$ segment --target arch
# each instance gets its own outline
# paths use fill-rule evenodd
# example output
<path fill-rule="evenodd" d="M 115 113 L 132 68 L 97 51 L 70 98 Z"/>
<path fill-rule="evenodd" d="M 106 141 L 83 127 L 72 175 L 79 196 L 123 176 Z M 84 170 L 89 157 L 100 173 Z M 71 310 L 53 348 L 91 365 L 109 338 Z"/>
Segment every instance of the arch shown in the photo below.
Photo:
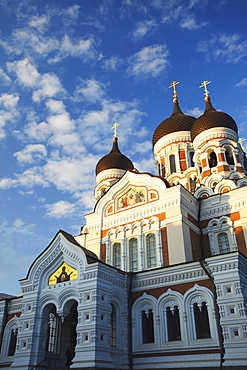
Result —
<path fill-rule="evenodd" d="M 189 331 L 190 341 L 202 340 L 209 339 L 216 340 L 216 323 L 212 292 L 208 288 L 195 284 L 193 288 L 189 289 L 184 296 L 184 309 L 187 313 L 188 317 L 188 325 Z"/>
<path fill-rule="evenodd" d="M 210 196 L 213 195 L 213 190 L 211 188 L 204 186 L 202 186 L 196 190 L 194 194 L 194 195 L 197 199 L 200 198 L 205 198 Z"/>
<path fill-rule="evenodd" d="M 225 158 L 226 162 L 230 165 L 235 165 L 234 157 L 233 152 L 233 151 L 232 147 L 228 146 L 224 146 L 225 152 Z"/>
<path fill-rule="evenodd" d="M 157 301 L 154 297 L 145 293 L 135 301 L 132 307 L 132 315 L 133 319 L 132 322 L 132 326 L 133 346 L 137 348 L 141 345 L 145 345 L 153 343 L 153 345 L 157 346 L 157 324 L 155 326 Z"/>
<path fill-rule="evenodd" d="M 15 352 L 16 348 L 18 332 L 20 326 L 20 322 L 19 317 L 15 316 L 10 320 L 9 320 L 4 329 L 2 345 L 1 352 L 1 356 L 2 358 L 9 357 L 13 356 Z"/>
<path fill-rule="evenodd" d="M 183 323 L 183 297 L 181 293 L 174 291 L 169 288 L 167 292 L 161 295 L 158 300 L 158 304 L 159 314 L 161 318 L 161 340 L 164 344 L 164 342 L 176 342 L 182 340 L 185 336 L 185 329 Z"/>
<path fill-rule="evenodd" d="M 211 150 L 209 151 L 208 152 L 208 164 L 210 168 L 215 167 L 216 167 L 218 162 L 216 153 L 212 150 Z"/>

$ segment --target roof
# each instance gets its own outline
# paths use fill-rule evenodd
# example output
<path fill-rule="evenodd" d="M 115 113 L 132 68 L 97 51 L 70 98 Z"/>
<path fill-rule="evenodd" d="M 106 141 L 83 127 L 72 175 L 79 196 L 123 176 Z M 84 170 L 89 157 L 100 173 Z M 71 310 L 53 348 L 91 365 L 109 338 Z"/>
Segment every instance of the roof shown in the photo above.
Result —
<path fill-rule="evenodd" d="M 208 95 L 206 102 L 206 106 L 205 109 L 204 114 L 197 118 L 193 124 L 191 131 L 192 141 L 198 135 L 204 131 L 213 128 L 220 127 L 224 127 L 229 128 L 236 132 L 237 133 L 238 131 L 236 123 L 232 117 L 225 113 L 220 111 L 215 110 L 211 103 L 210 98 Z"/>
<path fill-rule="evenodd" d="M 96 175 L 97 175 L 104 170 L 113 169 L 113 168 L 125 170 L 133 170 L 134 166 L 131 160 L 120 152 L 117 141 L 118 141 L 117 137 L 114 137 L 113 141 L 113 145 L 111 150 L 110 153 L 105 156 L 99 160 L 98 164 L 96 166 Z"/>
<path fill-rule="evenodd" d="M 174 132 L 183 131 L 190 131 L 193 124 L 196 118 L 192 116 L 186 115 L 180 110 L 178 99 L 174 99 L 174 108 L 172 113 L 170 117 L 161 122 L 154 132 L 152 141 L 153 145 L 154 146 L 159 139 L 166 135 Z"/>

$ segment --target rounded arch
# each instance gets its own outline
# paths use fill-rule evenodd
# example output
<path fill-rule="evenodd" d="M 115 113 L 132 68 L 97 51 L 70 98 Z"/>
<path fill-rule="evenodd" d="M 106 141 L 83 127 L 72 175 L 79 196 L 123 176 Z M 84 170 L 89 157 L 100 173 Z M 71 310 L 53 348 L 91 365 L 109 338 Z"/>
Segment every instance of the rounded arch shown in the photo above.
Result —
<path fill-rule="evenodd" d="M 19 318 L 15 315 L 13 318 L 8 321 L 4 329 L 2 345 L 1 352 L 1 358 L 10 357 L 8 356 L 13 356 L 15 351 L 17 341 L 17 337 L 18 331 L 20 327 L 20 322 Z"/>
<path fill-rule="evenodd" d="M 206 198 L 212 195 L 213 195 L 213 190 L 211 188 L 204 186 L 202 186 L 196 190 L 194 194 L 194 195 L 197 199 L 200 198 Z"/>
<path fill-rule="evenodd" d="M 140 346 L 144 346 L 148 343 L 155 347 L 158 345 L 157 340 L 158 337 L 156 321 L 157 313 L 157 299 L 154 297 L 145 293 L 135 301 L 132 307 L 132 328 L 133 344 L 135 348 Z"/>
<path fill-rule="evenodd" d="M 237 188 L 236 183 L 235 185 L 234 181 L 228 179 L 224 179 L 226 180 L 223 180 L 216 185 L 215 189 L 215 193 L 223 193 L 227 191 L 225 190 L 229 191 L 234 189 Z"/>
<path fill-rule="evenodd" d="M 190 343 L 196 340 L 202 340 L 206 339 L 216 341 L 218 340 L 216 330 L 217 325 L 216 322 L 214 305 L 213 298 L 214 300 L 212 291 L 205 287 L 196 284 L 184 294 L 184 309 L 188 316 L 189 339 Z"/>

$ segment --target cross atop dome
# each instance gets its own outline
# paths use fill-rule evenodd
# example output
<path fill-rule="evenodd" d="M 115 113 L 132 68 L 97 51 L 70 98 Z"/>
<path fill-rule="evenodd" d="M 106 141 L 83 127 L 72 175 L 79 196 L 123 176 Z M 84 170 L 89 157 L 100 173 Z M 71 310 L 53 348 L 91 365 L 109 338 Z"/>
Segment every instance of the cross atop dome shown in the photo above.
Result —
<path fill-rule="evenodd" d="M 201 85 L 200 87 L 199 85 L 199 88 L 204 87 L 204 90 L 205 100 L 208 100 L 209 95 L 209 91 L 207 90 L 206 86 L 212 82 L 209 81 L 203 81 Z"/>
<path fill-rule="evenodd" d="M 114 124 L 112 128 L 113 130 L 114 128 L 114 137 L 113 135 L 114 138 L 117 137 L 117 127 L 121 124 L 115 123 Z"/>
<path fill-rule="evenodd" d="M 175 81 L 174 80 L 168 88 L 173 88 L 173 99 L 174 97 L 173 101 L 178 100 L 177 98 L 178 94 L 178 92 L 176 90 L 176 85 L 180 83 L 181 82 Z"/>

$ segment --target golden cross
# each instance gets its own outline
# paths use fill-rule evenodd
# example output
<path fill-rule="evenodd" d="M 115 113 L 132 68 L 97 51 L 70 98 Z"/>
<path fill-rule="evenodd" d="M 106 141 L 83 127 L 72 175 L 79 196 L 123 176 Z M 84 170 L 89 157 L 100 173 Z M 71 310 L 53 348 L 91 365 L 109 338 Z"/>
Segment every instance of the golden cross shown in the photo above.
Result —
<path fill-rule="evenodd" d="M 113 130 L 114 128 L 114 137 L 118 136 L 117 135 L 117 129 L 116 131 L 117 126 L 121 125 L 117 123 L 115 123 L 112 128 Z"/>
<path fill-rule="evenodd" d="M 206 97 L 209 95 L 209 91 L 207 90 L 206 86 L 212 82 L 209 81 L 205 81 L 201 84 L 202 85 L 198 87 L 201 87 L 199 88 L 204 87 L 204 93 Z"/>
<path fill-rule="evenodd" d="M 246 140 L 247 139 L 239 138 L 238 143 L 239 143 L 241 148 L 242 148 L 243 152 L 245 150 L 242 143 L 244 143 L 242 142 Z"/>
<path fill-rule="evenodd" d="M 176 85 L 180 83 L 181 82 L 175 81 L 174 80 L 168 88 L 172 88 L 173 86 L 173 96 L 175 99 L 178 95 L 178 92 L 176 90 Z"/>

